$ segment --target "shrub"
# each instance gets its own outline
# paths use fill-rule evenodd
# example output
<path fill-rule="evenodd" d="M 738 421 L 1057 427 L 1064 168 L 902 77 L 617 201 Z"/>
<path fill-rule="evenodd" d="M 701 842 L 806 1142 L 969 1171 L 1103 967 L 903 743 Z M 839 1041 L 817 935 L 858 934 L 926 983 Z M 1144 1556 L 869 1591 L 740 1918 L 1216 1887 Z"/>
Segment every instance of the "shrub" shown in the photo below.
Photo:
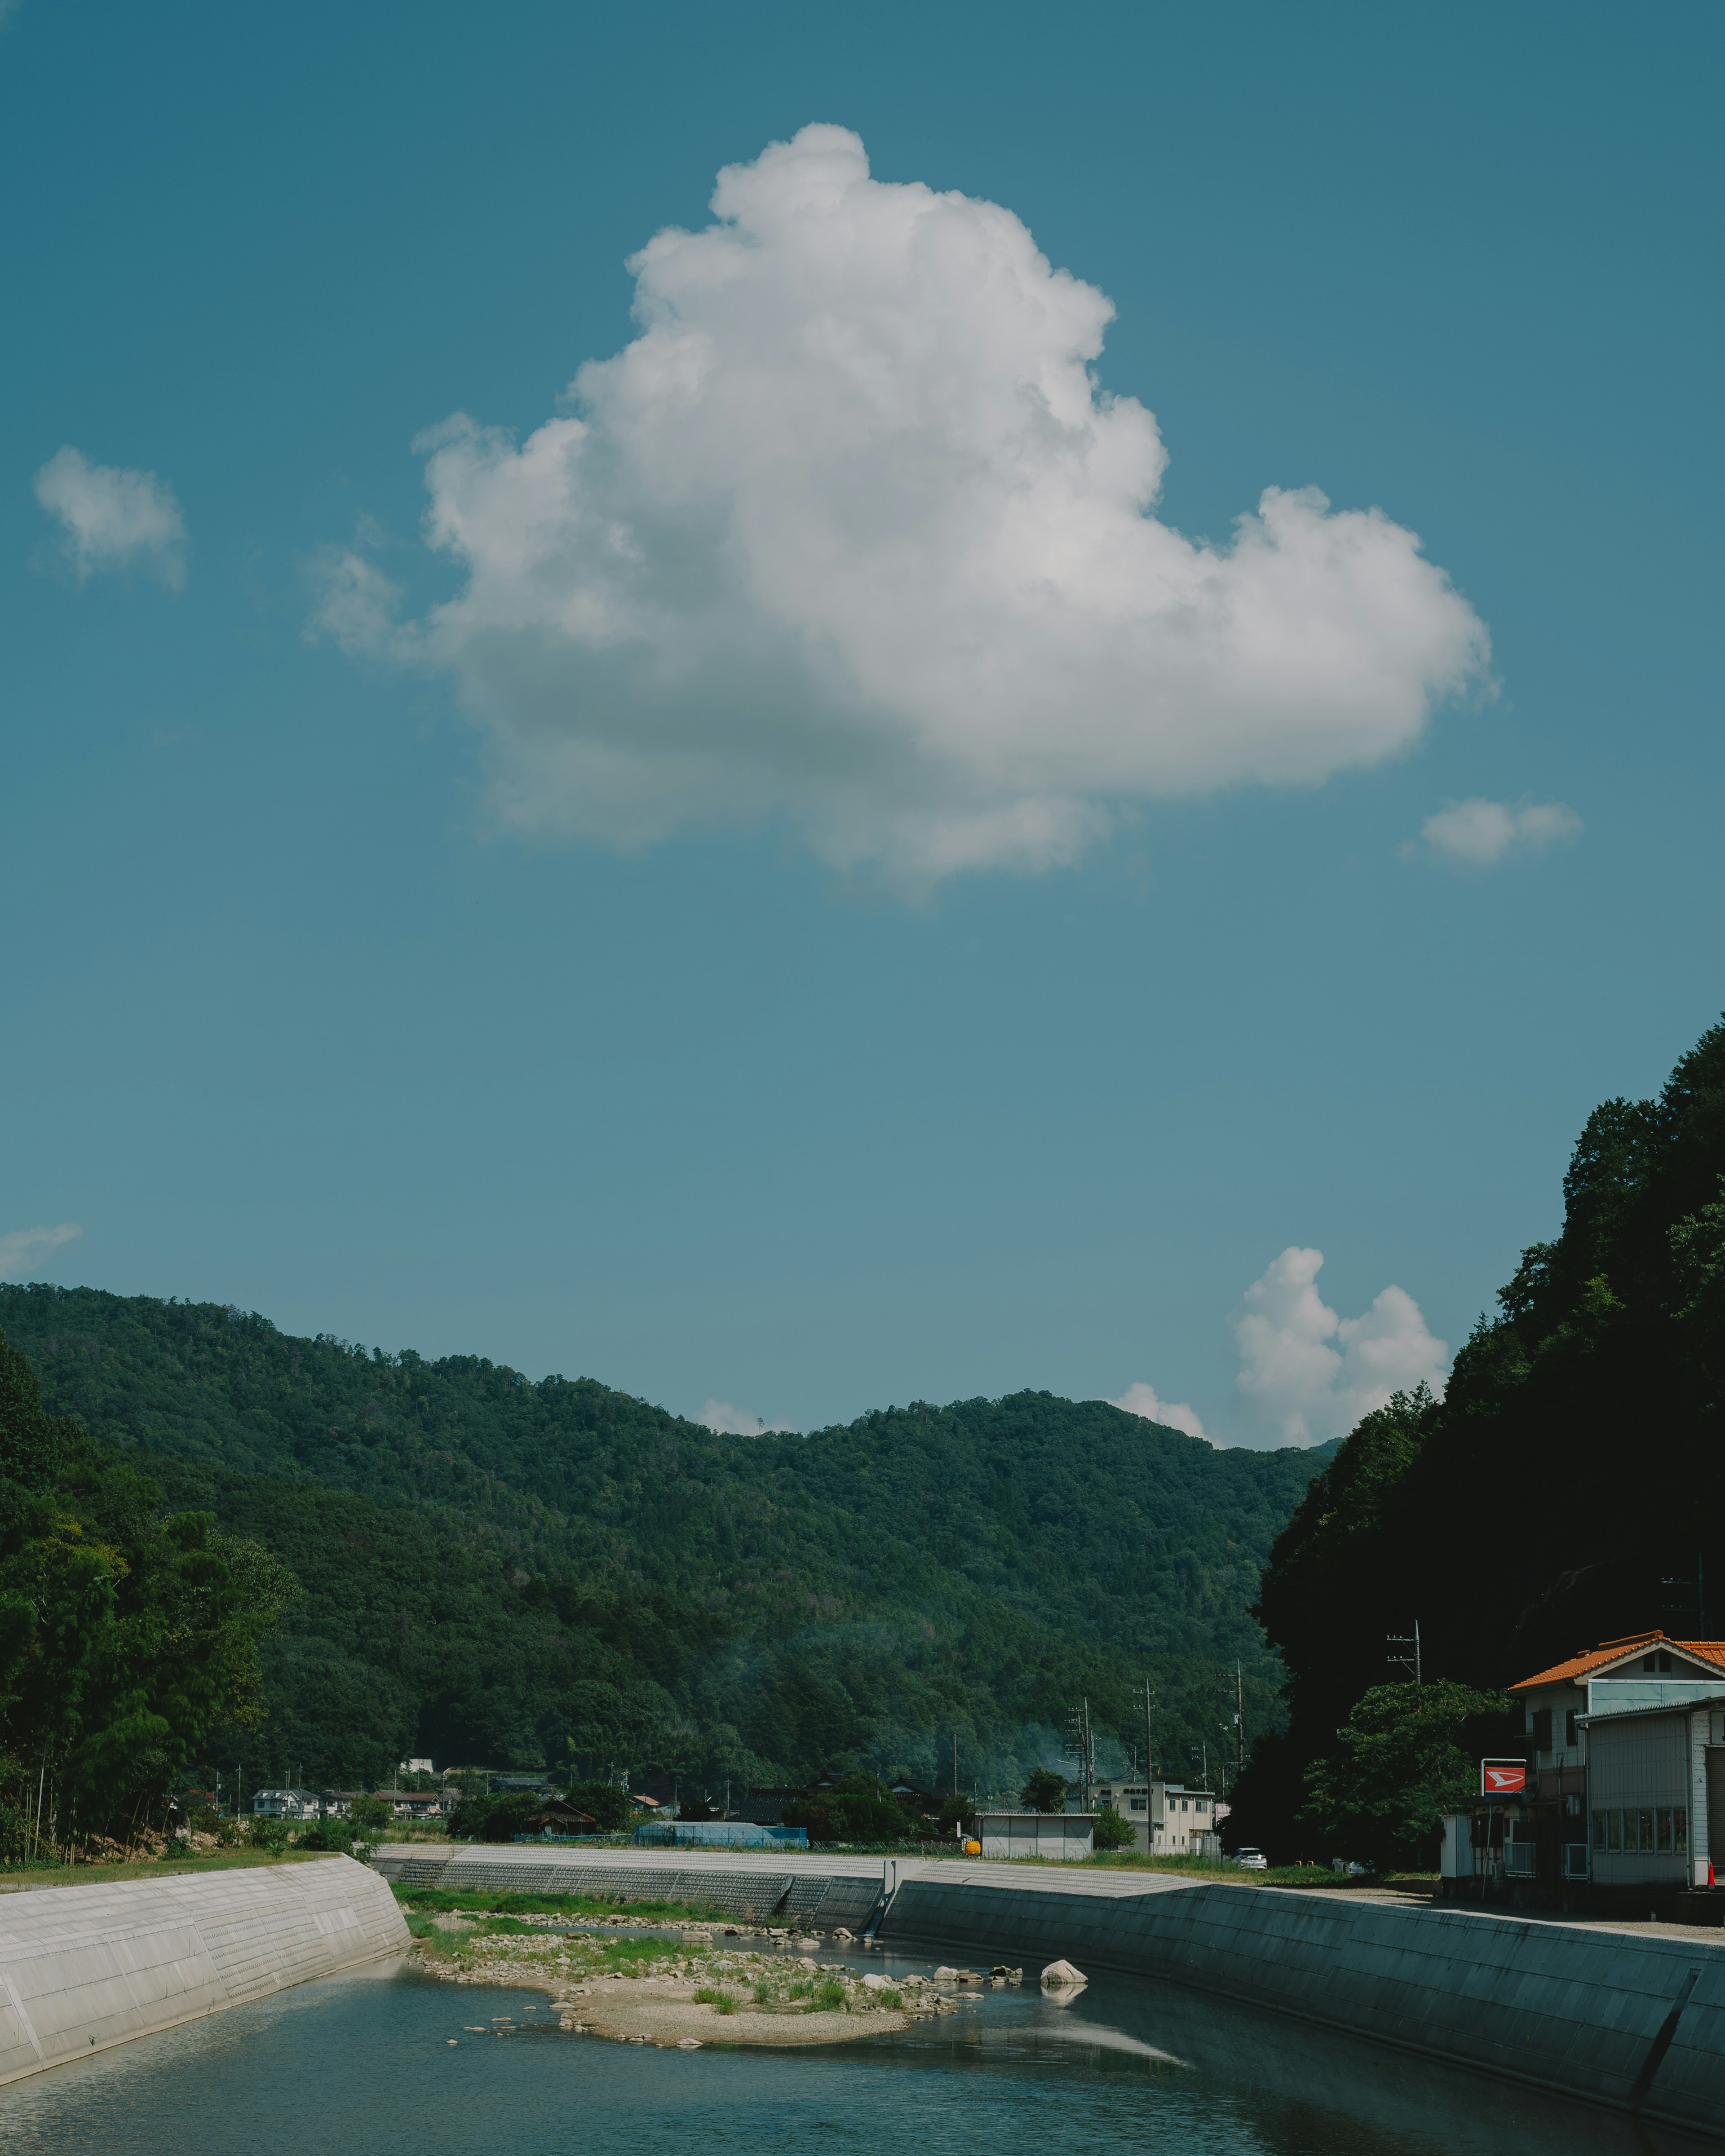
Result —
<path fill-rule="evenodd" d="M 303 1851 L 316 1851 L 344 1854 L 350 1854 L 355 1840 L 351 1823 L 339 1820 L 321 1820 L 301 1829 L 297 1838 L 297 1846 Z"/>
<path fill-rule="evenodd" d="M 1093 1845 L 1097 1851 L 1110 1851 L 1131 1848 L 1136 1845 L 1136 1833 L 1132 1823 L 1113 1808 L 1106 1806 L 1100 1810 L 1095 1823 Z"/>

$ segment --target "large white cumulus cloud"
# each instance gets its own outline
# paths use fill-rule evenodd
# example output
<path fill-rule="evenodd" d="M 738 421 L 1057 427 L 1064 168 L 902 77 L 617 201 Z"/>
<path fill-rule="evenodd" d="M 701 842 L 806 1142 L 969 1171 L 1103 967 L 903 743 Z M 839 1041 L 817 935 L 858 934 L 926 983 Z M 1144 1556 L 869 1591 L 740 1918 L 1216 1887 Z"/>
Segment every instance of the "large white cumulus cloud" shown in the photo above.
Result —
<path fill-rule="evenodd" d="M 640 335 L 615 357 L 580 368 L 570 407 L 521 442 L 459 416 L 427 439 L 428 537 L 465 572 L 459 595 L 417 624 L 400 624 L 380 573 L 357 552 L 328 562 L 323 622 L 343 643 L 454 669 L 467 707 L 495 742 L 499 807 L 521 825 L 639 844 L 690 825 L 782 817 L 827 861 L 917 881 L 984 864 L 1048 865 L 1073 856 L 1121 803 L 1245 782 L 1307 783 L 1389 756 L 1417 737 L 1434 702 L 1481 672 L 1485 632 L 1411 534 L 1375 511 L 1333 512 L 1317 492 L 1267 490 L 1224 548 L 1196 544 L 1151 516 L 1167 459 L 1154 417 L 1136 400 L 1102 393 L 1091 373 L 1113 310 L 1101 292 L 1050 266 L 1017 217 L 992 203 L 871 178 L 861 141 L 844 128 L 819 125 L 721 174 L 705 231 L 661 231 L 633 261 Z"/>

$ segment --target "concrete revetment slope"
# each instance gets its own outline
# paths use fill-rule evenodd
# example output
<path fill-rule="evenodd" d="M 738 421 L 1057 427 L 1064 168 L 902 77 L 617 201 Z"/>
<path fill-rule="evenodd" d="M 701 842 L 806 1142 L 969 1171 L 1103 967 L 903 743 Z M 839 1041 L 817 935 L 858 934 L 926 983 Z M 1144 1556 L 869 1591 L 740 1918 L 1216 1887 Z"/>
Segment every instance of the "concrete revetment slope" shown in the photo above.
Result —
<path fill-rule="evenodd" d="M 72 1885 L 0 1895 L 0 2084 L 112 2046 L 405 1950 L 409 1935 L 388 1886 L 372 1871 L 343 1856 L 314 1861 L 151 1880 Z"/>
<path fill-rule="evenodd" d="M 923 1870 L 901 1881 L 881 1924 L 881 1937 L 899 1943 L 967 1944 L 1021 1962 L 1069 1958 L 1086 1970 L 1155 1977 L 1274 2009 L 1445 2061 L 1712 2134 L 1725 2135 L 1725 1945 L 1704 1933 L 1692 1940 L 1439 1907 L 1392 1907 L 1330 1893 L 1201 1884 L 1138 1894 L 1024 1890 L 1016 1881 L 983 1881 L 970 1866 Z"/>
<path fill-rule="evenodd" d="M 1302 1892 L 1132 1871 L 980 1861 L 711 1853 L 692 1866 L 684 1852 L 461 1845 L 380 1850 L 376 1862 L 403 1883 L 701 1901 L 755 1922 L 877 1928 L 882 1942 L 937 1953 L 981 1954 L 1026 1969 L 1065 1958 L 1091 1975 L 1116 1974 L 1171 1981 L 1189 1996 L 1221 1995 L 1534 2087 L 1725 2138 L 1725 1941 L 1713 1930 L 1684 1937 L 1440 1905 L 1397 1905 L 1335 1891 Z"/>

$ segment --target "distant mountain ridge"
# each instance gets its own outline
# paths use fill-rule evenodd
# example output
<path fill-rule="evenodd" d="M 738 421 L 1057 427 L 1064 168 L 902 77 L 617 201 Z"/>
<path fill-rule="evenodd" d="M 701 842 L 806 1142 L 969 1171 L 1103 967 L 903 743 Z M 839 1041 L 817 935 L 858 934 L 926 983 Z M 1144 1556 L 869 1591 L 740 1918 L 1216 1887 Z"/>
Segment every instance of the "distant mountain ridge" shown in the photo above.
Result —
<path fill-rule="evenodd" d="M 264 1318 L 220 1306 L 29 1285 L 0 1288 L 0 1327 L 33 1363 L 52 1412 L 75 1415 L 104 1443 L 146 1453 L 172 1504 L 210 1510 L 283 1555 L 307 1587 L 270 1656 L 272 1716 L 263 1743 L 352 1774 L 370 1748 L 504 1753 L 522 1764 L 565 1754 L 777 1781 L 853 1757 L 932 1773 L 956 1725 L 978 1781 L 1045 1748 L 1070 1698 L 1087 1691 L 1100 1724 L 1130 1741 L 1142 1725 L 1132 1690 L 1147 1674 L 1164 1700 L 1158 1744 L 1182 1768 L 1185 1747 L 1219 1742 L 1221 1681 L 1241 1659 L 1257 1727 L 1275 1717 L 1278 1668 L 1249 1614 L 1262 1565 L 1324 1452 L 1224 1450 L 1112 1408 L 1040 1394 L 883 1410 L 809 1435 L 726 1436 L 586 1378 L 535 1382 L 475 1356 L 428 1359 L 283 1335 Z M 393 1734 L 367 1737 L 367 1693 Z"/>

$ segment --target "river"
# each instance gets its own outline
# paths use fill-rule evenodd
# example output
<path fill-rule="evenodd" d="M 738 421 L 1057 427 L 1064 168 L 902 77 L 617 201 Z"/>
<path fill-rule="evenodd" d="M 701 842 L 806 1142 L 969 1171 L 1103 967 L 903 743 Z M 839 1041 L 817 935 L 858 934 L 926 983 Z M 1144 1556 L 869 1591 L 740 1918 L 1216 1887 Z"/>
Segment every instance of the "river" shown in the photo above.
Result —
<path fill-rule="evenodd" d="M 358 2151 L 423 2151 L 439 2156 L 802 2156 L 864 2137 L 896 2156 L 1129 2156 L 1142 2148 L 1182 2156 L 1700 2156 L 1703 2143 L 1154 1982 L 1104 1979 L 1063 2009 L 1030 1989 L 985 1993 L 959 2015 L 851 2046 L 789 2052 L 644 2048 L 563 2034 L 548 2023 L 544 1994 L 454 1986 L 388 1964 L 298 1989 L 0 2089 L 0 2151 L 9 2156 L 355 2156 Z M 936 1964 L 892 1954 L 868 1956 L 864 1966 L 906 1973 Z M 502 2037 L 470 2030 L 510 2015 L 517 2030 Z"/>

